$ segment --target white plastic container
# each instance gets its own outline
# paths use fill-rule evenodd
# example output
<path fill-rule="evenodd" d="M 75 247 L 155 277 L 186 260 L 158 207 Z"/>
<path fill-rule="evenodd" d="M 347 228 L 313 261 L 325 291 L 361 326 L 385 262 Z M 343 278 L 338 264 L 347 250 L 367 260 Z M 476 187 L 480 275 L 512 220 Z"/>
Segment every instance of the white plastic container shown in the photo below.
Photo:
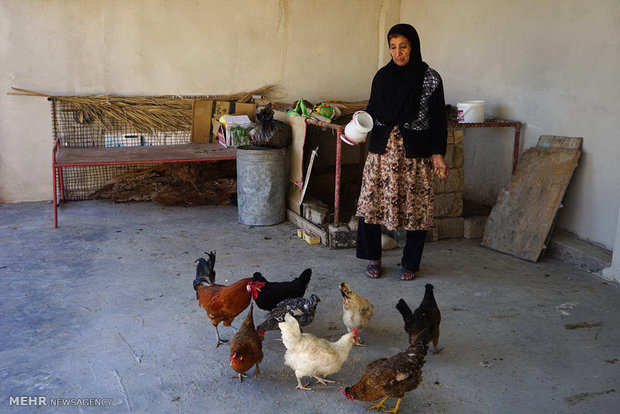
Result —
<path fill-rule="evenodd" d="M 480 123 L 484 122 L 485 118 L 485 101 L 477 100 L 473 100 L 471 101 L 457 102 L 457 123 Z"/>
<path fill-rule="evenodd" d="M 355 145 L 366 141 L 367 135 L 373 128 L 373 119 L 366 111 L 358 111 L 353 114 L 352 120 L 345 126 L 344 136 L 341 136 L 343 141 L 351 145 Z"/>

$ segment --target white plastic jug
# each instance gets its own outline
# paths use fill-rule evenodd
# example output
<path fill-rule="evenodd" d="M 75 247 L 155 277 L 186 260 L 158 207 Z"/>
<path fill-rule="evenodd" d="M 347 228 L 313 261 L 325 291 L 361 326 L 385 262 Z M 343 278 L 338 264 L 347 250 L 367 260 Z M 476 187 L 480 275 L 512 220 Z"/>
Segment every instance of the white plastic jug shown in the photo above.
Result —
<path fill-rule="evenodd" d="M 471 100 L 473 101 L 457 102 L 457 123 L 480 123 L 484 122 L 485 118 L 485 101 L 477 100 Z"/>
<path fill-rule="evenodd" d="M 352 120 L 345 126 L 344 136 L 341 136 L 343 141 L 351 145 L 355 145 L 366 141 L 367 134 L 373 129 L 373 119 L 366 111 L 358 111 L 353 114 Z"/>

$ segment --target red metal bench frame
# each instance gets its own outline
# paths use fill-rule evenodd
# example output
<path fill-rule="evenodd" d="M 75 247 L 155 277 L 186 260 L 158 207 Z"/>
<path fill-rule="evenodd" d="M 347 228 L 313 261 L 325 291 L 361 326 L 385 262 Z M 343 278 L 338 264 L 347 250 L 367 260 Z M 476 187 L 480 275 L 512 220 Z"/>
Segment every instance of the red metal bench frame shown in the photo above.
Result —
<path fill-rule="evenodd" d="M 147 146 L 104 148 L 70 148 L 62 147 L 57 129 L 55 103 L 52 98 L 52 114 L 54 141 L 52 158 L 54 227 L 58 229 L 58 205 L 66 201 L 63 177 L 63 167 L 87 167 L 113 165 L 169 164 L 171 163 L 203 162 L 231 160 L 236 159 L 236 150 L 232 148 L 226 148 L 217 142 L 201 144 L 159 145 Z"/>

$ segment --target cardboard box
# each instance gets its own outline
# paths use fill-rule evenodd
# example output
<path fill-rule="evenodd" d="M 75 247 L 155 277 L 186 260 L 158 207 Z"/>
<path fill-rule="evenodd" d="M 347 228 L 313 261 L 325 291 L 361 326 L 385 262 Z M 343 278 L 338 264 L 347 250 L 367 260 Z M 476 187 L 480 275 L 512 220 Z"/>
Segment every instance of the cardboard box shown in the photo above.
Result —
<path fill-rule="evenodd" d="M 219 119 L 222 115 L 229 114 L 246 114 L 253 122 L 255 118 L 256 106 L 254 103 L 239 103 L 235 101 L 220 101 L 205 99 L 198 99 L 193 101 L 192 110 L 192 120 L 191 143 L 204 143 L 213 142 L 217 139 L 218 130 L 213 124 L 213 120 Z"/>

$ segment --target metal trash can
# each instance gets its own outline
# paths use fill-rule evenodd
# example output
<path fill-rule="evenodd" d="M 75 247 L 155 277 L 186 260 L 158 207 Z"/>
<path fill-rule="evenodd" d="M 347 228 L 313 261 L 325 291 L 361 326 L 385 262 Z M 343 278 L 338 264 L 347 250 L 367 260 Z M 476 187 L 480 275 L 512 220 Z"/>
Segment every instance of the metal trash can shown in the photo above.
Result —
<path fill-rule="evenodd" d="M 239 222 L 248 225 L 265 226 L 277 224 L 283 222 L 286 216 L 286 148 L 276 148 L 252 146 L 237 147 L 236 157 L 237 173 L 237 197 Z"/>

